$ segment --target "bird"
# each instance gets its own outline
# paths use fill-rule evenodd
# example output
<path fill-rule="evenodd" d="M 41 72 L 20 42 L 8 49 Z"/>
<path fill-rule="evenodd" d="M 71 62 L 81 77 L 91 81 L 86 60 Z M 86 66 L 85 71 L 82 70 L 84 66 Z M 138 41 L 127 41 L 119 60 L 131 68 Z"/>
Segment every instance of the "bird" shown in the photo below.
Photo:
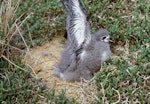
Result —
<path fill-rule="evenodd" d="M 91 33 L 90 26 L 90 24 L 88 20 L 88 16 L 86 10 L 81 1 L 82 0 L 62 0 L 62 2 L 67 13 L 66 26 L 68 37 L 68 43 L 65 48 L 61 58 L 59 62 L 54 70 L 54 74 L 60 78 L 60 79 L 68 81 L 80 81 L 83 77 L 83 79 L 88 80 L 92 79 L 94 74 L 95 73 L 100 70 L 101 67 L 103 63 L 111 57 L 111 52 L 109 43 L 110 39 L 110 36 L 107 30 L 105 29 L 100 29 L 96 32 L 95 33 Z"/>

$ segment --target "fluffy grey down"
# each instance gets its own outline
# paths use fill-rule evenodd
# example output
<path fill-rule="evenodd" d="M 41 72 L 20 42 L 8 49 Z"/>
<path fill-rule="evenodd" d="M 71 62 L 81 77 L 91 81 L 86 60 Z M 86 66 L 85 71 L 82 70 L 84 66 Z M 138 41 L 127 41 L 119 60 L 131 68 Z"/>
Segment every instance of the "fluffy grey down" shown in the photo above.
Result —
<path fill-rule="evenodd" d="M 90 31 L 90 28 L 89 23 L 87 19 L 87 14 L 85 9 L 81 1 L 79 0 L 62 0 L 62 2 L 64 6 L 67 13 L 66 27 L 68 36 L 68 43 L 65 48 L 61 58 L 59 62 L 54 70 L 55 75 L 59 77 L 60 77 L 60 79 L 68 81 L 78 81 L 82 78 L 86 80 L 89 80 L 93 78 L 93 74 L 100 70 L 101 66 L 103 63 L 105 61 L 109 59 L 111 55 L 111 52 L 110 47 L 108 42 L 110 37 L 107 30 L 105 29 L 101 29 L 96 32 L 93 35 Z M 82 20 L 81 21 L 81 22 L 78 21 Z M 84 39 L 79 39 L 82 38 Z M 83 24 L 83 28 L 82 26 Z"/>

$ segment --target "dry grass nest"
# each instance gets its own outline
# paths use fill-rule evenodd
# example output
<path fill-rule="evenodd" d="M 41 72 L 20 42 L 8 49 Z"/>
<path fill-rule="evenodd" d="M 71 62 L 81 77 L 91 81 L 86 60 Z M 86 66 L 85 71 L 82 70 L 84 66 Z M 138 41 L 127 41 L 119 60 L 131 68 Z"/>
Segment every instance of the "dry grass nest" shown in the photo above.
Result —
<path fill-rule="evenodd" d="M 60 93 L 64 88 L 66 91 L 66 96 L 69 98 L 73 98 L 79 102 L 80 103 L 87 103 L 96 101 L 97 97 L 97 86 L 93 83 L 95 82 L 87 82 L 87 83 L 80 81 L 82 82 L 67 82 L 60 79 L 53 74 L 53 70 L 59 60 L 61 56 L 61 52 L 62 52 L 64 48 L 64 44 L 60 44 L 59 40 L 63 37 L 61 36 L 56 36 L 58 37 L 54 37 L 51 42 L 44 44 L 46 45 L 36 47 L 36 48 L 30 50 L 25 56 L 23 60 L 27 66 L 28 65 L 32 70 L 32 75 L 33 75 L 38 78 L 42 78 L 42 83 L 46 85 L 48 90 L 50 91 L 54 88 L 57 94 Z"/>

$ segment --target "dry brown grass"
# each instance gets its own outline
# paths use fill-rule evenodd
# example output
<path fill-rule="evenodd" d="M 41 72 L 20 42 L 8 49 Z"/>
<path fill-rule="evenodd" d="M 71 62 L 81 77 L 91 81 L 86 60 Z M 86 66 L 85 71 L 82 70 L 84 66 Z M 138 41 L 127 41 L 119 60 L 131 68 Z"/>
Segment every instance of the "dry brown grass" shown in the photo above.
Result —
<path fill-rule="evenodd" d="M 18 54 L 26 52 L 12 45 L 14 44 L 11 44 L 15 42 L 14 37 L 18 36 L 21 37 L 23 42 L 27 49 L 29 49 L 23 36 L 22 37 L 22 32 L 21 27 L 24 22 L 31 16 L 29 15 L 24 19 L 21 21 L 20 18 L 24 15 L 22 15 L 16 19 L 15 20 L 16 12 L 17 11 L 19 6 L 20 0 L 17 1 L 15 5 L 14 2 L 14 0 L 6 0 L 1 3 L 0 14 L 0 31 L 1 31 L 3 36 L 1 36 L 0 43 L 0 47 L 1 49 L 0 54 L 0 58 L 2 58 L 10 63 L 10 64 L 15 66 L 22 70 L 24 70 L 24 69 L 20 67 L 11 61 L 10 60 L 9 58 L 13 55 L 17 58 Z"/>

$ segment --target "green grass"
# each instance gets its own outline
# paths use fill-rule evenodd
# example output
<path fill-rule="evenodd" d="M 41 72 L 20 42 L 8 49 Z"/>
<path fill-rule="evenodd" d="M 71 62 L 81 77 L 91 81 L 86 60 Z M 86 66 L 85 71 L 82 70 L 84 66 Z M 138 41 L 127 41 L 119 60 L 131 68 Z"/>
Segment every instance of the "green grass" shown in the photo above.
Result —
<path fill-rule="evenodd" d="M 150 31 L 150 5 L 147 0 L 102 0 L 101 1 L 95 0 L 83 0 L 86 7 L 88 11 L 91 27 L 93 32 L 102 27 L 108 29 L 109 33 L 114 39 L 114 43 L 111 43 L 111 48 L 113 52 L 112 58 L 104 64 L 103 68 L 104 69 L 97 73 L 96 77 L 95 82 L 99 89 L 97 104 L 110 103 L 118 102 L 120 104 L 123 102 L 127 102 L 130 104 L 135 103 L 148 104 L 150 101 L 150 75 L 150 37 L 149 39 Z M 14 56 L 14 52 L 10 49 L 9 45 L 13 45 L 20 48 L 18 44 L 23 43 L 22 38 L 18 35 L 9 42 L 7 42 L 13 34 L 15 27 L 14 29 L 13 25 L 17 19 L 17 24 L 22 23 L 20 30 L 26 42 L 29 47 L 33 47 L 33 44 L 42 45 L 45 41 L 49 41 L 54 35 L 58 35 L 60 32 L 65 30 L 65 14 L 61 5 L 61 3 L 55 0 L 26 0 L 26 2 L 21 0 L 18 8 L 13 18 L 8 21 L 7 26 L 2 20 L 4 15 L 0 14 L 1 18 L 0 19 L 0 36 L 0 42 L 5 41 L 5 45 L 0 44 L 0 62 L 0 103 L 6 103 L 10 104 L 14 103 L 18 103 L 22 104 L 27 103 L 35 103 L 42 99 L 41 96 L 45 96 L 44 97 L 48 102 L 49 100 L 58 104 L 75 103 L 74 99 L 68 99 L 65 95 L 64 89 L 59 95 L 56 95 L 54 90 L 48 93 L 45 91 L 45 87 L 39 83 L 41 81 L 32 77 L 29 73 L 24 71 L 17 67 L 19 66 L 27 70 L 28 68 L 20 62 L 21 57 L 9 57 Z M 12 6 L 16 6 L 17 0 L 15 1 Z M 22 22 L 28 15 L 30 17 L 23 22 Z M 9 61 L 17 65 L 18 66 L 13 66 Z M 5 57 L 10 59 L 6 61 Z M 2 1 L 0 3 L 2 6 Z"/>
<path fill-rule="evenodd" d="M 66 22 L 62 22 L 64 18 L 63 12 L 61 6 L 62 5 L 58 2 L 57 2 L 54 0 L 48 1 L 50 0 L 36 0 L 38 1 L 30 0 L 26 0 L 26 2 L 21 1 L 22 3 L 22 4 L 18 10 L 16 16 L 18 17 L 20 14 L 25 13 L 24 17 L 25 16 L 30 15 L 30 18 L 24 23 L 22 27 L 24 30 L 28 30 L 28 32 L 25 32 L 25 34 L 27 37 L 27 38 L 29 37 L 29 33 L 31 34 L 32 38 L 36 40 L 35 43 L 39 44 L 38 45 L 42 44 L 42 42 L 46 40 L 50 40 L 53 35 L 57 35 L 57 33 L 61 31 L 61 30 L 65 28 L 64 24 Z M 63 26 L 64 28 L 62 28 Z M 35 2 L 32 2 L 33 1 Z"/>
<path fill-rule="evenodd" d="M 32 43 L 38 45 L 44 44 L 43 43 L 43 41 L 50 40 L 52 36 L 57 34 L 62 28 L 58 27 L 63 24 L 59 23 L 59 20 L 60 22 L 62 17 L 57 20 L 56 16 L 58 16 L 58 12 L 62 13 L 62 8 L 59 8 L 60 4 L 60 3 L 52 1 L 39 0 L 35 2 L 36 1 L 27 0 L 25 3 L 23 0 L 17 1 L 19 0 L 15 0 L 15 2 L 10 0 L 11 1 L 1 1 L 0 4 L 0 59 L 0 103 L 3 104 L 34 104 L 40 101 L 47 102 L 48 103 L 49 102 L 59 104 L 74 103 L 76 102 L 72 99 L 68 99 L 65 95 L 65 91 L 62 91 L 62 93 L 55 95 L 57 94 L 53 91 L 48 92 L 45 86 L 40 83 L 41 79 L 34 78 L 31 74 L 30 69 L 22 63 L 22 58 L 23 51 L 22 49 L 33 46 Z M 58 29 L 56 28 L 60 28 L 60 30 Z"/>
<path fill-rule="evenodd" d="M 93 19 L 97 17 L 92 16 L 93 25 L 95 28 L 95 25 L 103 27 L 106 27 L 114 38 L 114 42 L 111 46 L 114 52 L 113 54 L 117 57 L 112 57 L 108 62 L 104 64 L 103 69 L 105 69 L 97 73 L 96 83 L 99 88 L 99 101 L 96 102 L 100 103 L 100 104 L 108 102 L 109 103 L 117 102 L 121 104 L 123 101 L 131 104 L 134 103 L 139 103 L 145 104 L 149 102 L 150 98 L 149 90 L 150 82 L 149 76 L 150 74 L 150 68 L 148 67 L 150 64 L 150 47 L 147 45 L 150 45 L 150 40 L 149 36 L 150 32 L 149 30 L 150 26 L 150 19 L 149 15 L 150 11 L 150 4 L 148 4 L 145 0 L 140 1 L 140 0 L 136 3 L 130 1 L 129 3 L 122 1 L 114 2 L 116 1 L 110 2 L 106 0 L 105 1 L 101 3 L 97 3 L 95 4 L 100 6 L 95 6 L 95 10 L 93 6 L 92 12 L 97 10 L 101 10 L 94 16 L 98 16 L 100 14 L 102 19 L 100 24 L 95 24 L 97 19 Z"/>

